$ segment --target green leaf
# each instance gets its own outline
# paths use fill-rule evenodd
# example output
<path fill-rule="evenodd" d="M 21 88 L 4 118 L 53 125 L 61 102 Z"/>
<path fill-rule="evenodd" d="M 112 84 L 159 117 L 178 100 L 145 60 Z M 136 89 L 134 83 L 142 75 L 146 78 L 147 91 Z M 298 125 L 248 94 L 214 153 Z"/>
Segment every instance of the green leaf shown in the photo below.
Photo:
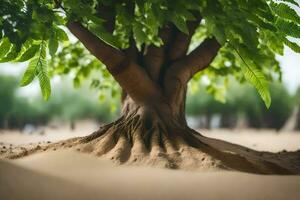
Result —
<path fill-rule="evenodd" d="M 40 48 L 39 54 L 30 61 L 28 66 L 24 74 L 20 83 L 21 86 L 25 86 L 29 84 L 34 80 L 35 76 L 37 76 L 39 81 L 39 83 L 42 93 L 43 99 L 48 100 L 51 93 L 51 88 L 50 81 L 47 70 L 46 53 L 46 45 L 45 41 L 42 41 L 40 45 L 39 44 Z"/>
<path fill-rule="evenodd" d="M 271 98 L 269 90 L 269 85 L 267 80 L 263 73 L 258 69 L 253 68 L 246 64 L 246 65 L 242 67 L 242 71 L 243 69 L 245 79 L 251 83 L 257 90 L 264 102 L 267 108 L 269 108 L 271 104 Z"/>
<path fill-rule="evenodd" d="M 33 45 L 27 49 L 26 50 L 21 56 L 20 58 L 15 61 L 19 62 L 23 62 L 28 60 L 35 56 L 39 49 L 40 45 Z"/>
<path fill-rule="evenodd" d="M 171 16 L 171 20 L 180 31 L 186 34 L 189 34 L 189 32 L 185 19 L 183 17 L 176 14 L 175 14 Z"/>
<path fill-rule="evenodd" d="M 73 80 L 73 84 L 75 88 L 79 88 L 81 84 L 81 82 L 79 78 L 79 77 L 76 76 Z"/>
<path fill-rule="evenodd" d="M 48 100 L 51 94 L 51 86 L 49 77 L 47 71 L 47 65 L 45 60 L 41 60 L 41 65 L 39 65 L 37 72 L 38 72 L 37 76 L 38 78 L 40 87 L 42 92 L 42 97 L 43 95 L 44 100 Z"/>
<path fill-rule="evenodd" d="M 68 37 L 64 30 L 63 30 L 60 28 L 56 27 L 55 30 L 55 34 L 56 32 L 57 38 L 61 41 L 67 41 L 68 39 Z"/>
<path fill-rule="evenodd" d="M 286 45 L 294 51 L 298 53 L 300 53 L 300 47 L 297 43 L 289 41 L 290 40 L 286 39 L 284 41 L 285 46 Z"/>
<path fill-rule="evenodd" d="M 251 15 L 253 14 L 249 15 L 248 14 L 249 19 L 254 22 L 262 28 L 275 32 L 277 31 L 276 27 L 272 24 L 266 21 L 265 21 L 261 18 L 255 15 Z"/>
<path fill-rule="evenodd" d="M 92 14 L 89 14 L 85 16 L 87 17 L 87 18 L 96 24 L 98 24 L 99 25 L 104 23 L 106 21 Z"/>
<path fill-rule="evenodd" d="M 196 19 L 196 17 L 190 12 L 188 10 L 182 9 L 181 12 L 181 16 L 183 16 L 186 20 L 191 21 L 197 20 Z"/>
<path fill-rule="evenodd" d="M 138 46 L 139 46 L 147 41 L 147 34 L 143 31 L 143 27 L 140 23 L 136 22 L 138 23 L 134 23 L 133 30 L 134 37 L 136 41 Z"/>
<path fill-rule="evenodd" d="M 100 94 L 99 94 L 98 98 L 100 102 L 104 102 L 106 98 L 106 95 L 102 93 Z"/>
<path fill-rule="evenodd" d="M 114 99 L 117 95 L 117 91 L 118 92 L 116 89 L 112 89 L 111 91 L 111 95 Z"/>
<path fill-rule="evenodd" d="M 264 102 L 267 108 L 269 108 L 271 104 L 271 98 L 269 88 L 269 84 L 264 74 L 263 73 L 257 66 L 249 56 L 249 52 L 247 50 L 243 45 L 235 44 L 235 47 L 231 44 L 230 44 L 234 49 L 244 64 L 244 65 L 241 66 L 245 79 L 253 85 L 256 89 L 260 95 Z"/>
<path fill-rule="evenodd" d="M 285 19 L 287 19 L 295 22 L 296 23 L 300 23 L 300 18 L 295 10 L 290 7 L 289 5 L 282 3 L 276 3 L 272 2 L 271 1 L 270 6 L 273 12 L 277 14 L 279 16 Z"/>
<path fill-rule="evenodd" d="M 13 45 L 10 49 L 10 50 L 4 57 L 0 59 L 0 63 L 4 63 L 6 62 L 13 61 L 16 57 L 17 59 L 17 57 L 19 53 L 17 50 L 17 46 L 15 45 Z"/>
<path fill-rule="evenodd" d="M 225 44 L 226 42 L 226 35 L 224 30 L 222 26 L 213 26 L 214 29 L 212 30 L 214 30 L 213 33 L 216 38 L 219 43 L 220 41 L 220 44 Z"/>
<path fill-rule="evenodd" d="M 121 46 L 120 41 L 119 43 L 118 38 L 113 35 L 105 30 L 105 28 L 101 25 L 91 24 L 89 27 L 89 29 L 103 41 L 113 47 L 117 49 L 119 49 Z"/>
<path fill-rule="evenodd" d="M 298 4 L 295 0 L 279 0 L 281 1 L 290 3 L 294 5 L 299 6 L 299 2 Z"/>
<path fill-rule="evenodd" d="M 40 45 L 40 50 L 39 55 L 40 59 L 42 59 L 46 60 L 46 53 L 47 43 L 44 41 L 42 41 Z"/>
<path fill-rule="evenodd" d="M 30 61 L 28 66 L 24 74 L 23 75 L 22 80 L 21 78 L 20 86 L 22 86 L 22 87 L 27 85 L 31 83 L 34 79 L 36 74 L 36 67 L 38 64 L 39 58 L 37 57 L 35 58 L 34 58 Z"/>
<path fill-rule="evenodd" d="M 280 31 L 289 36 L 297 38 L 300 38 L 300 26 L 295 23 L 290 21 L 286 21 L 282 19 L 278 18 L 280 19 L 277 19 L 276 24 L 277 27 Z"/>
<path fill-rule="evenodd" d="M 55 33 L 52 33 L 50 36 L 48 46 L 50 55 L 53 57 L 55 54 L 58 48 L 58 41 L 56 37 Z"/>
<path fill-rule="evenodd" d="M 4 57 L 9 51 L 11 46 L 11 44 L 8 38 L 3 38 L 0 46 L 0 59 Z"/>

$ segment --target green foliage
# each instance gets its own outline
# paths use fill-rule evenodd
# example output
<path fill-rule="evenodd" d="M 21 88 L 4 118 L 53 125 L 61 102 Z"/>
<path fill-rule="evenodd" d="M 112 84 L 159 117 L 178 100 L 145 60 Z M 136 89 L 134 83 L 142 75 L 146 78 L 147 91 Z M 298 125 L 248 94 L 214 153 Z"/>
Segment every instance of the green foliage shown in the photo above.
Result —
<path fill-rule="evenodd" d="M 1 122 L 2 122 L 7 119 L 13 107 L 13 101 L 17 85 L 17 81 L 13 78 L 12 77 L 8 77 L 0 76 L 0 102 L 1 100 L 0 106 L 0 128 L 3 124 Z"/>
<path fill-rule="evenodd" d="M 52 66 L 50 74 L 57 74 L 62 76 L 69 74 L 74 74 L 73 84 L 75 88 L 79 88 L 88 79 L 91 89 L 97 89 L 99 96 L 99 100 L 102 101 L 109 96 L 116 98 L 120 97 L 120 90 L 118 86 L 114 81 L 112 77 L 106 69 L 105 71 L 105 66 L 99 61 L 89 54 L 89 52 L 83 48 L 83 46 L 79 42 L 73 43 L 69 43 L 67 42 L 62 45 L 63 47 L 62 51 L 58 52 L 55 57 L 52 58 L 49 65 Z M 114 104 L 110 106 L 115 106 Z"/>
<path fill-rule="evenodd" d="M 100 83 L 112 86 L 114 95 L 117 89 L 110 76 L 106 76 L 106 71 L 102 64 L 91 57 L 85 61 L 80 56 L 88 57 L 82 46 L 77 43 L 68 43 L 68 37 L 63 28 L 70 21 L 79 21 L 101 39 L 115 48 L 125 49 L 130 46 L 129 40 L 133 37 L 139 49 L 143 46 L 151 44 L 158 46 L 164 44 L 158 35 L 159 29 L 167 24 L 173 24 L 181 31 L 188 34 L 187 22 L 195 20 L 195 16 L 202 15 L 203 20 L 193 38 L 192 49 L 205 38 L 214 36 L 223 46 L 218 57 L 209 69 L 197 76 L 196 81 L 206 76 L 210 81 L 208 87 L 211 93 L 215 93 L 217 98 L 222 99 L 218 89 L 225 90 L 212 80 L 221 79 L 232 75 L 241 82 L 248 81 L 256 88 L 267 106 L 271 105 L 270 100 L 268 82 L 281 77 L 281 73 L 279 65 L 275 58 L 275 54 L 283 54 L 284 45 L 288 46 L 293 50 L 299 53 L 300 49 L 298 44 L 292 41 L 290 37 L 300 38 L 300 18 L 295 8 L 300 8 L 297 0 L 253 0 L 249 1 L 243 0 L 149 0 L 145 1 L 137 0 L 120 1 L 114 0 L 27 0 L 1 0 L 0 5 L 0 62 L 23 62 L 29 60 L 29 65 L 24 75 L 21 85 L 28 85 L 36 76 L 39 80 L 44 98 L 48 99 L 51 91 L 49 76 L 60 74 L 75 73 L 74 84 L 77 86 L 95 70 L 101 74 Z M 111 33 L 107 32 L 104 27 L 105 20 L 98 16 L 98 7 L 102 5 L 107 5 L 114 17 L 115 30 Z M 64 58 L 61 62 L 56 60 Z"/>
<path fill-rule="evenodd" d="M 54 56 L 58 48 L 59 43 L 58 42 L 58 38 L 55 31 L 54 30 L 51 34 L 49 41 L 49 45 L 48 43 L 49 48 L 49 52 L 51 56 Z"/>
<path fill-rule="evenodd" d="M 11 45 L 8 38 L 3 38 L 1 42 L 0 48 L 1 50 L 0 54 L 0 58 L 2 58 L 9 52 Z"/>
<path fill-rule="evenodd" d="M 20 83 L 21 86 L 25 86 L 29 84 L 34 80 L 36 69 L 36 67 L 38 59 L 33 59 L 29 64 L 26 70 Z"/>
<path fill-rule="evenodd" d="M 289 41 L 287 38 L 284 42 L 285 44 L 286 45 L 290 48 L 295 52 L 300 53 L 300 47 L 297 43 Z"/>
<path fill-rule="evenodd" d="M 31 46 L 25 50 L 23 54 L 21 55 L 19 59 L 17 59 L 17 62 L 24 62 L 30 59 L 35 56 L 39 49 L 39 45 L 33 45 Z"/>
<path fill-rule="evenodd" d="M 290 20 L 294 22 L 299 24 L 300 22 L 300 18 L 295 10 L 290 7 L 289 5 L 282 3 L 278 3 L 271 2 L 270 5 L 271 10 L 277 15 L 282 18 L 284 18 L 288 20 Z"/>
<path fill-rule="evenodd" d="M 287 3 L 290 3 L 294 5 L 299 7 L 299 2 L 298 4 L 296 0 L 279 0 Z"/>
<path fill-rule="evenodd" d="M 245 78 L 252 84 L 253 84 L 264 101 L 267 107 L 269 108 L 271 103 L 271 99 L 268 87 L 268 83 L 264 75 L 261 71 L 250 67 L 248 66 L 243 68 Z"/>
<path fill-rule="evenodd" d="M 49 78 L 47 70 L 46 49 L 46 45 L 44 40 L 42 40 L 38 48 L 39 48 L 39 52 L 36 56 L 31 59 L 27 68 L 24 74 L 20 84 L 21 86 L 25 86 L 29 84 L 33 81 L 35 77 L 37 77 L 39 81 L 42 94 L 45 100 L 49 100 L 48 99 L 51 93 L 50 79 Z M 20 57 L 22 58 L 28 51 L 24 51 L 26 52 Z"/>

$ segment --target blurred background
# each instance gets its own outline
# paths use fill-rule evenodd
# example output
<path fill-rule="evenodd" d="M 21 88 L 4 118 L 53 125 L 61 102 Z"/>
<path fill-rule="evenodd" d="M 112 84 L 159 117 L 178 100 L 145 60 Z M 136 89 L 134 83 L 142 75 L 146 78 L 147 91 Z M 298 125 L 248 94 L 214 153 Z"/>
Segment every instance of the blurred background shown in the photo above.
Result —
<path fill-rule="evenodd" d="M 271 108 L 267 109 L 255 89 L 251 85 L 235 83 L 232 79 L 225 96 L 226 102 L 217 101 L 214 97 L 207 93 L 200 82 L 196 90 L 189 89 L 186 107 L 186 113 L 188 122 L 192 128 L 197 129 L 202 133 L 209 136 L 225 139 L 251 147 L 264 150 L 268 143 L 275 144 L 277 139 L 276 151 L 285 149 L 292 150 L 300 148 L 300 78 L 300 59 L 298 55 L 286 48 L 284 56 L 278 58 L 282 66 L 283 82 L 275 82 L 270 85 L 272 100 Z M 75 89 L 73 85 L 72 75 L 58 77 L 54 76 L 52 80 L 52 95 L 48 101 L 44 101 L 40 95 L 39 84 L 35 83 L 23 88 L 19 88 L 19 82 L 27 63 L 17 64 L 0 64 L 0 142 L 21 144 L 43 140 L 55 140 L 88 134 L 97 129 L 100 125 L 111 121 L 119 115 L 120 101 L 109 94 L 99 94 L 87 84 Z M 271 137 L 273 141 L 263 143 Z M 277 137 L 273 135 L 282 135 Z"/>

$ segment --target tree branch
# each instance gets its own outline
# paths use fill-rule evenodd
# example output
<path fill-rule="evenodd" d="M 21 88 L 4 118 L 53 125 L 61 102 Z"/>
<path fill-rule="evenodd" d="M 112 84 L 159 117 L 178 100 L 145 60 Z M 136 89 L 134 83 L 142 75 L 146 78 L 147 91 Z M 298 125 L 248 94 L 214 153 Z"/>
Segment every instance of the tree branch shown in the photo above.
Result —
<path fill-rule="evenodd" d="M 168 57 L 170 61 L 174 61 L 179 59 L 186 55 L 187 51 L 191 41 L 191 39 L 194 34 L 196 29 L 199 25 L 202 19 L 201 15 L 197 13 L 194 13 L 195 17 L 196 15 L 196 20 L 192 21 L 188 21 L 187 24 L 189 31 L 189 35 L 185 34 L 178 30 L 173 39 L 173 44 L 170 48 L 170 50 L 168 54 Z"/>
<path fill-rule="evenodd" d="M 159 101 L 163 101 L 163 96 L 160 90 L 153 82 L 141 67 L 131 60 L 125 54 L 102 41 L 96 36 L 86 28 L 77 22 L 67 23 L 67 26 L 71 32 L 75 35 L 90 52 L 103 63 L 105 64 L 108 70 L 123 89 L 130 95 L 132 99 L 138 103 L 144 104 L 155 103 L 150 99 L 157 99 L 159 103 Z"/>
<path fill-rule="evenodd" d="M 105 29 L 110 33 L 114 33 L 113 32 L 115 28 L 115 8 L 114 10 L 113 5 L 102 5 L 97 8 L 98 13 L 97 11 L 98 16 L 105 20 L 104 25 Z"/>
<path fill-rule="evenodd" d="M 165 91 L 167 96 L 171 103 L 172 104 L 173 99 L 179 98 L 180 90 L 185 87 L 189 80 L 198 72 L 204 69 L 209 66 L 218 53 L 221 46 L 215 38 L 207 39 L 202 42 L 198 47 L 189 54 L 176 62 L 170 67 L 166 73 L 165 80 L 164 79 Z"/>
<path fill-rule="evenodd" d="M 204 69 L 209 66 L 209 65 L 217 55 L 219 50 L 221 46 L 215 38 L 211 38 L 213 39 L 207 39 L 203 41 L 200 45 L 189 54 L 181 59 L 174 63 L 173 67 L 170 68 L 170 74 L 174 75 L 178 78 L 183 82 L 186 83 L 198 72 Z"/>
<path fill-rule="evenodd" d="M 152 44 L 153 45 L 148 46 L 144 60 L 145 67 L 151 79 L 156 82 L 158 81 L 160 75 L 161 69 L 165 61 L 165 55 L 166 47 L 168 44 L 171 38 L 172 31 L 172 27 L 168 25 L 166 25 L 160 30 L 159 35 L 163 42 L 163 46 L 159 47 L 156 46 Z"/>
<path fill-rule="evenodd" d="M 170 41 L 170 43 L 167 48 L 166 55 L 167 53 L 166 58 L 165 64 L 166 62 L 167 64 L 161 73 L 161 82 L 164 82 L 166 78 L 169 69 L 172 64 L 178 60 L 182 59 L 186 54 L 191 41 L 192 37 L 194 34 L 196 29 L 199 25 L 202 19 L 202 17 L 199 12 L 195 13 L 196 12 L 193 13 L 196 18 L 196 20 L 192 21 L 188 21 L 187 24 L 189 30 L 189 34 L 188 35 L 183 33 L 177 28 L 174 25 L 172 32 L 172 37 Z"/>
<path fill-rule="evenodd" d="M 102 62 L 110 69 L 112 69 L 118 66 L 124 59 L 124 55 L 118 50 L 114 48 L 102 41 L 95 35 L 86 28 L 79 23 L 77 22 L 72 22 L 67 24 L 67 28 L 77 37 L 90 52 Z"/>

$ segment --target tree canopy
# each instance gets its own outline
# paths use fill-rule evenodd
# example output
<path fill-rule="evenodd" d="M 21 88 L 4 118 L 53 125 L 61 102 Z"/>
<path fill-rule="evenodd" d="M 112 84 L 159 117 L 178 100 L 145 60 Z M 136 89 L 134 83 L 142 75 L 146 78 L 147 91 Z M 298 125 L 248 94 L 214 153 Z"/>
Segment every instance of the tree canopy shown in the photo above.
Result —
<path fill-rule="evenodd" d="M 300 18 L 296 11 L 299 7 L 297 0 L 174 0 L 38 0 L 0 0 L 0 62 L 21 62 L 30 61 L 21 81 L 21 86 L 25 86 L 31 83 L 36 77 L 39 81 L 43 97 L 48 100 L 51 92 L 50 77 L 55 74 L 74 74 L 74 85 L 79 85 L 81 81 L 88 77 L 92 79 L 91 86 L 101 89 L 109 89 L 114 97 L 117 93 L 117 87 L 114 83 L 112 78 L 106 70 L 104 64 L 89 54 L 80 42 L 76 42 L 69 38 L 65 28 L 72 22 L 77 22 L 113 48 L 125 51 L 134 46 L 141 52 L 146 52 L 148 45 L 163 46 L 164 40 L 160 33 L 165 26 L 174 26 L 180 33 L 193 35 L 189 48 L 189 53 L 207 38 L 215 38 L 222 47 L 216 58 L 205 71 L 201 71 L 193 78 L 196 82 L 203 78 L 208 79 L 207 90 L 218 98 L 226 85 L 228 76 L 233 76 L 241 82 L 248 81 L 255 86 L 268 108 L 271 102 L 268 85 L 271 80 L 281 78 L 280 66 L 275 57 L 276 53 L 282 55 L 285 45 L 299 53 L 300 47 L 292 38 L 300 38 Z M 196 28 L 193 33 L 189 27 L 190 23 L 196 23 Z"/>

